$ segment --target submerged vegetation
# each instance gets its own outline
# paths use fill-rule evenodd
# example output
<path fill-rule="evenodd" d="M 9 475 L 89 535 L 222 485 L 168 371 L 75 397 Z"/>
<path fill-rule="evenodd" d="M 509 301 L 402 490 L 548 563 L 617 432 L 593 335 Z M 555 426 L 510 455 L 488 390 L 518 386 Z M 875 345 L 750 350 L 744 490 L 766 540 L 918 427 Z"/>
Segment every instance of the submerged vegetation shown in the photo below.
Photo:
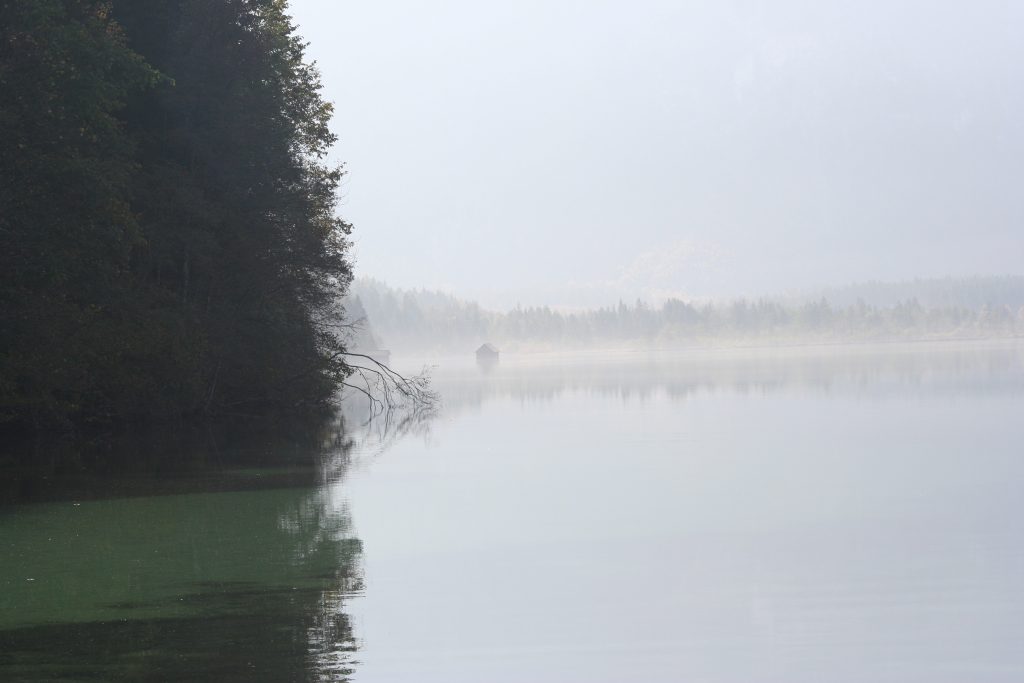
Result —
<path fill-rule="evenodd" d="M 335 139 L 328 126 L 333 107 L 322 99 L 318 71 L 304 59 L 304 43 L 296 36 L 283 0 L 125 0 L 113 4 L 92 0 L 18 0 L 0 3 L 0 336 L 0 427 L 42 427 L 192 414 L 259 414 L 325 406 L 348 373 L 339 300 L 351 277 L 346 238 L 351 228 L 334 213 L 343 169 L 326 164 L 325 155 Z"/>

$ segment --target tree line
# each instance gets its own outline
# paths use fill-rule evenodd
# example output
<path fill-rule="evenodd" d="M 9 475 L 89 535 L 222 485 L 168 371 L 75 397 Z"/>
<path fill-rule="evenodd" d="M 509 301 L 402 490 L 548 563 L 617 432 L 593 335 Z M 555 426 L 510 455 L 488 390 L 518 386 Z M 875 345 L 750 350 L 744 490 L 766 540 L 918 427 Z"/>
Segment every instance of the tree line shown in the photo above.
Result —
<path fill-rule="evenodd" d="M 349 225 L 335 215 L 342 170 L 325 161 L 334 138 L 328 127 L 333 107 L 322 98 L 320 78 L 280 0 L 2 0 L 0 10 L 0 427 L 44 427 L 193 414 L 248 414 L 309 409 L 326 405 L 347 373 L 338 300 L 352 277 L 347 257 Z"/>
<path fill-rule="evenodd" d="M 958 299 L 956 286 L 941 285 L 947 293 L 944 304 L 927 306 L 914 297 L 889 305 L 868 303 L 861 299 L 839 306 L 824 298 L 792 301 L 739 299 L 723 302 L 703 302 L 668 299 L 658 306 L 639 301 L 581 311 L 561 311 L 546 307 L 520 307 L 504 312 L 488 311 L 475 304 L 441 292 L 392 289 L 382 282 L 361 278 L 353 282 L 351 294 L 382 343 L 395 349 L 466 353 L 485 340 L 516 348 L 545 348 L 654 345 L 659 346 L 850 341 L 884 341 L 1016 336 L 1024 334 L 1024 278 L 1017 278 L 1013 287 L 1003 278 L 993 278 L 1001 303 L 979 303 L 979 279 L 966 280 L 962 300 Z"/>

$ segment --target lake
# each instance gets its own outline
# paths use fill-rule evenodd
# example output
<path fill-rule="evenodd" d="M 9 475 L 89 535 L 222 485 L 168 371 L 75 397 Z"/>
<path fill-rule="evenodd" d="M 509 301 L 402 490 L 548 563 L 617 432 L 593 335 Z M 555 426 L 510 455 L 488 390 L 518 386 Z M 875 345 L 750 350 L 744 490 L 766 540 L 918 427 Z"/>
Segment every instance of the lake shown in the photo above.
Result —
<path fill-rule="evenodd" d="M 370 421 L 357 400 L 350 401 L 340 418 L 314 429 L 249 428 L 126 437 L 113 443 L 32 445 L 37 466 L 6 477 L 0 523 L 0 680 L 62 680 L 572 682 L 1020 682 L 1024 675 L 1024 343 L 992 342 L 753 350 L 508 356 L 490 368 L 463 360 L 439 360 L 432 376 L 442 404 L 436 414 Z"/>

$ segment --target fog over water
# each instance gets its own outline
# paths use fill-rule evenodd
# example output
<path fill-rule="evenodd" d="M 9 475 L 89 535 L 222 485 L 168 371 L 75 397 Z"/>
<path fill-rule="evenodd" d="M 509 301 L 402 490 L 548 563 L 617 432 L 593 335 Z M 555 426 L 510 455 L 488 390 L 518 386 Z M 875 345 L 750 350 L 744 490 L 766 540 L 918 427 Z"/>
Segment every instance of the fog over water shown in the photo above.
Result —
<path fill-rule="evenodd" d="M 816 683 L 1005 683 L 1022 680 L 1024 660 L 1017 637 L 1024 625 L 1021 476 L 1024 350 L 1019 341 L 641 353 L 536 354 L 478 366 L 471 359 L 431 358 L 440 408 L 411 419 L 368 420 L 369 406 L 346 400 L 343 415 L 317 430 L 287 434 L 271 424 L 233 434 L 209 429 L 125 439 L 37 459 L 38 471 L 5 478 L 0 533 L 9 550 L 0 569 L 0 678 L 5 680 L 384 681 L 589 681 Z"/>
<path fill-rule="evenodd" d="M 784 0 L 780 2 L 561 2 L 475 3 L 459 0 L 427 4 L 408 2 L 340 3 L 295 0 L 290 8 L 322 71 L 327 95 L 336 102 L 337 157 L 349 166 L 343 211 L 354 223 L 359 273 L 405 288 L 441 288 L 494 308 L 522 305 L 592 306 L 639 298 L 756 295 L 873 280 L 1022 273 L 1024 200 L 1014 185 L 1024 170 L 1024 140 L 1018 123 L 1024 113 L 1024 61 L 1019 33 L 1024 6 L 1013 2 L 934 3 L 921 0 L 855 3 Z"/>
<path fill-rule="evenodd" d="M 1019 343 L 983 345 L 950 344 L 805 350 L 719 351 L 683 354 L 558 354 L 511 360 L 482 370 L 462 361 L 441 360 L 435 373 L 445 408 L 424 432 L 395 441 L 382 456 L 374 439 L 355 454 L 349 479 L 331 490 L 347 503 L 363 544 L 366 590 L 348 604 L 360 644 L 356 681 L 534 681 L 900 682 L 1017 681 L 1024 671 L 1016 636 L 1024 624 L 1020 502 L 1015 483 L 1021 477 L 1019 405 L 1024 392 L 1024 368 Z"/>

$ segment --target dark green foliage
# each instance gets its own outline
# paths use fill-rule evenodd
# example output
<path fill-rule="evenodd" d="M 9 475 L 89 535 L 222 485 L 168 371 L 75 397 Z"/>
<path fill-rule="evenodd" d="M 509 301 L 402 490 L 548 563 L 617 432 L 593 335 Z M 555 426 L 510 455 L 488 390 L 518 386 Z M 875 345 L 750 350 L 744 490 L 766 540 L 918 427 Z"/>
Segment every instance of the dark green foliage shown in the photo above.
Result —
<path fill-rule="evenodd" d="M 1 4 L 0 28 L 0 173 L 0 317 L 0 420 L 42 426 L 58 422 L 136 418 L 199 412 L 259 412 L 323 405 L 346 372 L 337 335 L 336 300 L 351 276 L 345 257 L 347 226 L 333 215 L 341 172 L 321 162 L 334 137 L 327 129 L 332 107 L 320 98 L 318 72 L 303 61 L 303 48 L 279 1 L 124 0 L 116 5 L 74 0 L 23 0 Z"/>
<path fill-rule="evenodd" d="M 0 417 L 42 423 L 79 413 L 87 403 L 98 413 L 111 411 L 113 396 L 104 396 L 103 381 L 112 381 L 118 356 L 125 353 L 132 323 L 122 311 L 131 251 L 142 238 L 129 203 L 131 177 L 137 167 L 132 142 L 115 115 L 131 92 L 153 84 L 156 73 L 127 47 L 105 4 L 64 0 L 39 0 L 35 2 L 5 2 L 0 8 L 0 286 Z M 128 368 L 120 380 L 129 392 L 140 380 Z"/>

